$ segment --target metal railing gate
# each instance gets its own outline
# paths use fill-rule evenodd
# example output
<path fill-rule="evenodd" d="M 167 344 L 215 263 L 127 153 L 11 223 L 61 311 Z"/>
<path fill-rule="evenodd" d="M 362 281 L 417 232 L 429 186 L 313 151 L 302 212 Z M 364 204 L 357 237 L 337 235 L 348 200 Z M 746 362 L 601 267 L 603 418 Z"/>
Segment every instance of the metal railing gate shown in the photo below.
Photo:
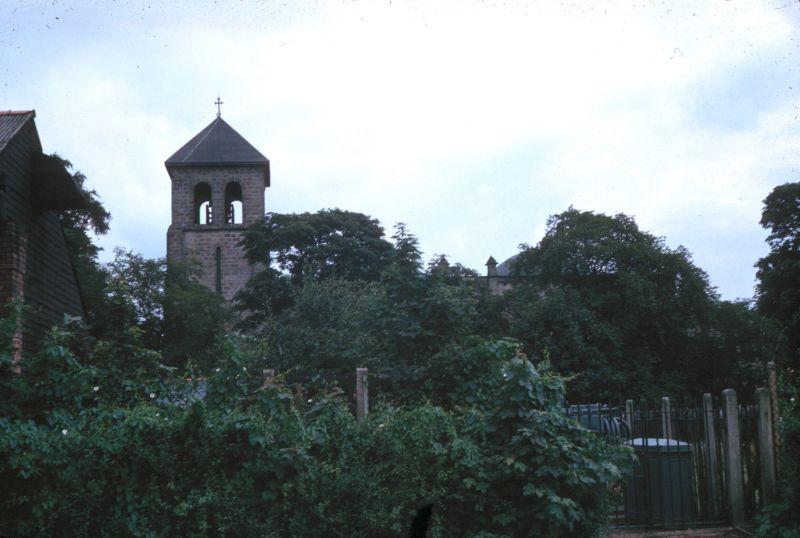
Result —
<path fill-rule="evenodd" d="M 618 528 L 686 528 L 728 524 L 734 519 L 730 509 L 727 472 L 726 425 L 724 406 L 714 404 L 710 395 L 706 395 L 700 407 L 673 407 L 668 397 L 658 402 L 634 402 L 630 400 L 621 405 L 598 404 L 567 405 L 566 413 L 586 427 L 631 446 L 638 458 L 633 473 L 621 485 L 621 494 L 616 508 L 611 515 L 611 526 Z M 759 460 L 756 418 L 758 409 L 753 405 L 738 405 L 738 419 L 741 443 L 741 460 L 739 464 L 742 470 L 744 515 L 748 520 L 763 502 L 759 477 Z"/>

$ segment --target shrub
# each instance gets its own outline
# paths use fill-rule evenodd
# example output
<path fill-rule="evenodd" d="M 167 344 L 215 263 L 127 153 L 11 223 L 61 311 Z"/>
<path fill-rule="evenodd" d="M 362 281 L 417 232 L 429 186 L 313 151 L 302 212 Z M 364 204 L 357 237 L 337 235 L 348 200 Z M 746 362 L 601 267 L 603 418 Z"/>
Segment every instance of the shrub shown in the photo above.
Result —
<path fill-rule="evenodd" d="M 619 480 L 630 455 L 624 448 L 609 445 L 562 414 L 563 380 L 544 367 L 536 369 L 511 342 L 472 341 L 463 349 L 454 348 L 439 359 L 484 360 L 484 367 L 467 371 L 458 381 L 474 378 L 465 388 L 479 395 L 470 399 L 460 387 L 450 387 L 442 401 L 398 407 L 388 404 L 375 408 L 361 424 L 355 421 L 339 389 L 319 390 L 307 399 L 282 387 L 280 375 L 273 384 L 262 385 L 255 359 L 241 354 L 233 344 L 221 347 L 221 366 L 200 384 L 183 380 L 158 365 L 158 355 L 141 348 L 135 334 L 86 347 L 69 329 L 55 330 L 39 355 L 24 359 L 21 373 L 3 376 L 3 413 L 0 419 L 0 509 L 3 535 L 135 536 L 212 535 L 391 536 L 405 533 L 419 507 L 433 504 L 431 536 L 594 535 L 601 527 L 612 495 L 610 486 Z M 8 353 L 1 356 L 3 369 L 11 365 Z M 432 379 L 433 386 L 445 387 L 444 378 Z"/>

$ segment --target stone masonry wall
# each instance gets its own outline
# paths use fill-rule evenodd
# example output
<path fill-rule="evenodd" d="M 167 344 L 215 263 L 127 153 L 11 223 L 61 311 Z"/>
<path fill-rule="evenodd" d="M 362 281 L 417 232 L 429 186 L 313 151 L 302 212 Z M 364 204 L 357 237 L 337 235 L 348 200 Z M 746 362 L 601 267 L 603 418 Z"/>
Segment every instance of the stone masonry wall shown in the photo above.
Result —
<path fill-rule="evenodd" d="M 167 235 L 167 255 L 169 263 L 184 262 L 190 259 L 196 260 L 202 268 L 200 281 L 211 290 L 217 290 L 217 248 L 220 252 L 221 294 L 229 302 L 259 268 L 246 263 L 242 248 L 238 246 L 245 228 L 263 219 L 265 207 L 264 200 L 265 180 L 263 168 L 254 166 L 238 167 L 180 167 L 169 170 L 172 181 L 172 222 Z M 238 182 L 242 191 L 242 225 L 224 223 L 224 199 L 226 185 L 232 181 Z M 210 186 L 214 216 L 212 223 L 207 225 L 196 224 L 194 192 L 195 186 L 203 182 Z"/>
<path fill-rule="evenodd" d="M 201 275 L 200 282 L 210 289 L 216 290 L 217 248 L 220 248 L 221 289 L 223 297 L 228 301 L 232 300 L 236 292 L 243 287 L 251 276 L 256 272 L 257 268 L 247 263 L 242 248 L 237 245 L 242 236 L 241 230 L 223 229 L 223 230 L 204 227 L 205 229 L 186 230 L 183 234 L 183 247 L 187 256 L 198 261 L 201 266 Z"/>
<path fill-rule="evenodd" d="M 179 227 L 196 225 L 196 218 L 194 212 L 194 190 L 197 185 L 204 182 L 210 186 L 212 194 L 212 205 L 215 212 L 213 225 L 222 225 L 224 218 L 224 199 L 226 185 L 230 182 L 238 182 L 242 190 L 243 224 L 247 226 L 263 219 L 265 211 L 264 196 L 265 184 L 264 169 L 256 166 L 220 167 L 201 167 L 177 167 L 169 171 L 172 181 L 172 224 Z"/>

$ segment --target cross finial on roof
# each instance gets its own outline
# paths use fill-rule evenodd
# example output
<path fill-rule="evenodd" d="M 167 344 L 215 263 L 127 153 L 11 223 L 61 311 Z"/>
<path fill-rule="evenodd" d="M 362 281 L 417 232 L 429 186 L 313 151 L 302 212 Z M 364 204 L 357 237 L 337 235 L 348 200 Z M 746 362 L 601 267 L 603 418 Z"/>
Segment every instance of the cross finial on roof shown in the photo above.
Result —
<path fill-rule="evenodd" d="M 223 101 L 222 102 L 219 96 L 218 96 L 214 104 L 217 105 L 218 109 L 217 117 L 221 117 L 221 105 L 224 104 Z"/>

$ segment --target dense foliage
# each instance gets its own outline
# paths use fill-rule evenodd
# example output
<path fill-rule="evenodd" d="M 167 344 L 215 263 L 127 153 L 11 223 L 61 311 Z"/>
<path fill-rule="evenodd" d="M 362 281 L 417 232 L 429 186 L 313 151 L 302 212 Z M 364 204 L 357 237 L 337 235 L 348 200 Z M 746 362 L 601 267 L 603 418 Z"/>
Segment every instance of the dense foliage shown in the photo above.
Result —
<path fill-rule="evenodd" d="M 562 412 L 566 399 L 583 402 L 660 395 L 687 398 L 733 386 L 750 391 L 765 362 L 796 351 L 793 257 L 797 252 L 797 195 L 786 185 L 768 198 L 763 224 L 771 228 L 772 253 L 759 264 L 759 312 L 746 301 L 721 301 L 688 252 L 640 230 L 632 218 L 569 210 L 550 218 L 545 237 L 534 247 L 523 246 L 514 266 L 515 286 L 502 296 L 493 295 L 478 274 L 437 255 L 424 265 L 416 238 L 400 223 L 389 240 L 375 218 L 336 209 L 296 215 L 270 214 L 247 232 L 243 243 L 249 260 L 262 267 L 237 297 L 233 316 L 219 296 L 198 283 L 196 266 L 173 266 L 118 249 L 111 264 L 100 264 L 89 234 L 106 232 L 109 216 L 92 192 L 90 208 L 61 216 L 87 300 L 88 332 L 72 323 L 54 329 L 39 352 L 14 364 L 10 346 L 15 317 L 0 321 L 4 349 L 0 356 L 0 535 L 217 535 L 383 536 L 404 534 L 420 507 L 433 505 L 431 536 L 595 536 L 602 528 L 631 453 L 586 430 Z M 786 389 L 784 503 L 767 511 L 763 529 L 790 529 L 797 506 L 797 410 Z M 358 366 L 369 367 L 371 412 L 360 424 L 353 416 L 349 393 Z M 278 376 L 265 383 L 260 372 L 275 368 Z"/>
<path fill-rule="evenodd" d="M 774 326 L 742 302 L 719 301 L 704 272 L 693 264 L 689 254 L 684 248 L 669 249 L 663 240 L 640 230 L 631 217 L 620 214 L 614 217 L 571 209 L 550 218 L 545 236 L 536 247 L 524 247 L 512 267 L 518 278 L 513 289 L 506 293 L 508 333 L 524 341 L 526 351 L 534 355 L 549 354 L 555 367 L 565 374 L 575 374 L 570 394 L 574 399 L 612 401 L 663 393 L 675 397 L 695 397 L 703 392 L 717 392 L 727 387 L 746 388 L 752 380 L 751 370 L 755 362 L 756 369 L 775 356 L 780 337 Z"/>
<path fill-rule="evenodd" d="M 85 174 L 75 170 L 70 162 L 54 154 L 50 156 L 59 159 L 72 176 L 76 184 L 82 191 L 87 203 L 85 208 L 65 210 L 61 214 L 62 228 L 80 286 L 85 310 L 87 323 L 99 333 L 108 329 L 108 304 L 106 300 L 108 275 L 105 268 L 98 262 L 98 255 L 101 249 L 93 242 L 92 235 L 105 235 L 109 230 L 111 215 L 103 206 L 96 191 L 87 187 Z"/>
<path fill-rule="evenodd" d="M 307 278 L 320 279 L 337 278 L 375 280 L 387 263 L 391 246 L 383 237 L 383 229 L 377 221 L 363 214 L 334 209 L 314 213 L 294 214 L 267 213 L 263 222 L 254 226 L 247 234 L 245 244 L 249 260 L 258 263 L 273 257 L 279 270 L 287 272 L 295 284 Z"/>
<path fill-rule="evenodd" d="M 197 281 L 199 266 L 174 264 L 168 268 L 165 259 L 147 259 L 133 252 L 116 249 L 114 260 L 104 266 L 104 301 L 101 309 L 104 313 L 102 324 L 91 326 L 94 336 L 103 339 L 114 338 L 117 332 L 132 327 L 137 327 L 146 348 L 162 353 L 166 364 L 182 367 L 188 364 L 199 371 L 207 371 L 217 363 L 219 349 L 225 337 L 226 325 L 230 320 L 230 313 L 222 298 Z"/>
<path fill-rule="evenodd" d="M 771 251 L 756 264 L 758 282 L 757 301 L 760 311 L 776 320 L 781 324 L 788 339 L 791 353 L 790 363 L 794 369 L 800 369 L 800 181 L 777 186 L 765 200 L 761 223 L 769 232 L 767 240 Z"/>
<path fill-rule="evenodd" d="M 759 536 L 795 537 L 800 535 L 800 185 L 799 181 L 778 186 L 765 198 L 761 224 L 770 231 L 767 240 L 771 251 L 756 264 L 758 277 L 757 302 L 759 310 L 776 321 L 783 330 L 789 349 L 784 361 L 780 362 L 780 402 L 781 422 L 779 430 L 781 441 L 779 488 L 779 502 L 766 508 L 759 517 Z"/>
<path fill-rule="evenodd" d="M 420 506 L 434 504 L 431 536 L 592 535 L 603 525 L 613 486 L 630 460 L 629 451 L 609 444 L 562 415 L 563 381 L 545 369 L 536 369 L 511 342 L 473 341 L 474 357 L 486 358 L 483 374 L 472 379 L 474 391 L 467 392 L 458 384 L 448 390 L 435 380 L 444 407 L 433 402 L 404 408 L 388 405 L 375 408 L 364 422 L 358 424 L 336 388 L 307 399 L 284 386 L 279 378 L 266 386 L 255 372 L 262 361 L 242 354 L 232 343 L 223 350 L 225 362 L 202 383 L 184 380 L 158 364 L 158 356 L 144 347 L 136 330 L 90 345 L 68 328 L 54 330 L 40 354 L 25 358 L 25 368 L 15 374 L 9 346 L 0 357 L 1 416 L 0 421 L 0 502 L 5 533 L 16 535 L 116 536 L 223 535 L 376 536 L 404 534 Z M 13 327 L 14 319 L 4 321 L 4 328 Z"/>
<path fill-rule="evenodd" d="M 168 363 L 182 367 L 188 362 L 201 369 L 207 369 L 217 362 L 216 352 L 225 334 L 226 323 L 230 320 L 230 314 L 220 297 L 197 282 L 199 268 L 193 263 L 171 267 L 168 272 L 164 258 L 148 259 L 139 254 L 119 248 L 114 250 L 114 260 L 104 265 L 99 260 L 100 248 L 93 242 L 92 235 L 103 235 L 108 232 L 111 216 L 102 204 L 96 191 L 86 187 L 86 177 L 78 170 L 70 173 L 86 199 L 86 207 L 62 211 L 60 216 L 67 244 L 82 293 L 88 331 L 94 338 L 107 339 L 134 326 L 139 330 L 145 346 L 152 350 L 161 352 Z M 55 155 L 69 171 L 73 171 L 71 163 Z"/>
<path fill-rule="evenodd" d="M 284 261 L 290 254 L 309 251 L 307 244 L 283 243 L 275 260 L 264 257 L 274 236 L 298 238 L 282 231 L 283 223 L 290 229 L 316 229 L 318 216 L 298 215 L 288 219 L 273 214 L 264 227 L 255 226 L 245 243 L 251 260 L 265 264 L 265 269 L 254 277 L 237 298 L 243 320 L 237 325 L 252 337 L 251 345 L 270 361 L 269 366 L 288 373 L 292 381 L 307 382 L 314 378 L 336 379 L 351 374 L 357 366 L 367 366 L 374 372 L 379 392 L 394 402 L 422 399 L 422 394 L 416 389 L 423 380 L 421 371 L 439 352 L 474 335 L 489 335 L 479 309 L 490 294 L 475 273 L 457 265 L 451 266 L 444 257 L 437 257 L 423 270 L 416 239 L 401 224 L 397 227 L 390 243 L 382 239 L 383 232 L 372 219 L 334 210 L 322 212 L 326 223 L 335 217 L 344 221 L 334 229 L 347 229 L 346 233 L 313 241 L 315 254 L 303 257 L 326 270 L 314 270 L 312 276 L 303 276 Z M 372 239 L 368 242 L 356 242 L 372 254 L 361 254 L 353 260 L 341 254 L 340 245 L 352 246 L 349 236 Z M 370 268 L 350 266 L 353 261 L 366 263 Z"/>
<path fill-rule="evenodd" d="M 570 377 L 567 393 L 572 401 L 612 401 L 658 395 L 686 398 L 731 387 L 751 391 L 765 363 L 783 353 L 783 339 L 776 324 L 757 312 L 746 301 L 721 301 L 685 248 L 669 249 L 662 240 L 640 230 L 632 219 L 624 215 L 608 216 L 570 209 L 549 219 L 546 236 L 536 247 L 524 247 L 513 268 L 518 277 L 512 289 L 501 296 L 492 295 L 479 275 L 438 256 L 423 268 L 416 239 L 400 224 L 388 244 L 374 220 L 335 210 L 312 215 L 270 215 L 266 223 L 252 228 L 245 244 L 251 260 L 265 265 L 238 297 L 243 319 L 239 324 L 279 370 L 290 370 L 293 381 L 306 381 L 316 376 L 336 377 L 351 374 L 356 365 L 370 367 L 382 389 L 394 401 L 419 400 L 424 366 L 473 337 L 515 337 L 523 343 L 525 352 L 538 359 L 551 358 L 554 369 Z M 354 257 L 342 253 L 346 251 L 361 253 Z M 370 237 L 369 242 L 352 239 Z"/>

